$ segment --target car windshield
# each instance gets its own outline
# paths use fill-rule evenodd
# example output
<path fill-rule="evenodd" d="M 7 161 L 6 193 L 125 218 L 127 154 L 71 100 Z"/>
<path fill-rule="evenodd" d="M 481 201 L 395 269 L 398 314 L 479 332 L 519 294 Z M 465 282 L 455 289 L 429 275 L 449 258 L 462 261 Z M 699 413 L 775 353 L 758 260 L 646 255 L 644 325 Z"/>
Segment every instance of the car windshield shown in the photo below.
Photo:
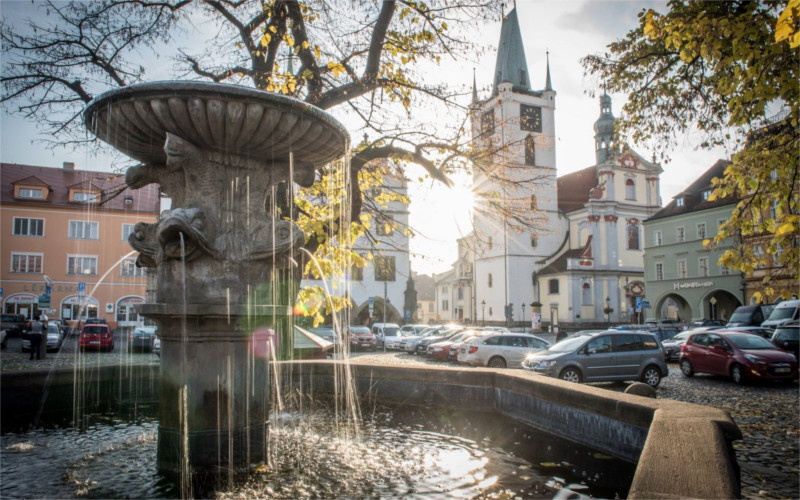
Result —
<path fill-rule="evenodd" d="M 751 317 L 752 309 L 748 308 L 745 310 L 741 310 L 733 313 L 729 319 L 729 323 L 744 322 L 749 322 Z"/>
<path fill-rule="evenodd" d="M 350 329 L 351 334 L 363 335 L 367 335 L 371 333 L 370 329 L 368 327 L 364 326 L 351 326 Z"/>
<path fill-rule="evenodd" d="M 689 332 L 685 332 L 676 335 L 667 341 L 678 342 L 682 343 L 686 341 L 686 339 L 692 334 Z"/>
<path fill-rule="evenodd" d="M 782 307 L 780 308 L 775 308 L 768 318 L 770 320 L 781 320 L 788 319 L 792 317 L 796 309 L 795 307 Z"/>
<path fill-rule="evenodd" d="M 591 337 L 587 335 L 578 335 L 580 336 L 569 337 L 559 342 L 550 346 L 547 350 L 553 352 L 564 352 L 573 351 L 580 347 L 584 342 Z"/>
<path fill-rule="evenodd" d="M 50 333 L 60 334 L 60 331 L 57 325 L 53 324 L 48 324 L 47 331 L 48 335 Z"/>
<path fill-rule="evenodd" d="M 89 326 L 84 328 L 84 333 L 91 334 L 107 333 L 107 328 L 100 326 Z"/>
<path fill-rule="evenodd" d="M 399 332 L 399 328 L 397 327 L 384 327 L 384 332 L 386 336 L 402 336 L 402 333 Z"/>
<path fill-rule="evenodd" d="M 744 334 L 740 335 L 731 335 L 726 337 L 733 345 L 740 349 L 746 350 L 761 349 L 776 349 L 776 346 L 767 340 L 756 335 L 748 334 Z"/>

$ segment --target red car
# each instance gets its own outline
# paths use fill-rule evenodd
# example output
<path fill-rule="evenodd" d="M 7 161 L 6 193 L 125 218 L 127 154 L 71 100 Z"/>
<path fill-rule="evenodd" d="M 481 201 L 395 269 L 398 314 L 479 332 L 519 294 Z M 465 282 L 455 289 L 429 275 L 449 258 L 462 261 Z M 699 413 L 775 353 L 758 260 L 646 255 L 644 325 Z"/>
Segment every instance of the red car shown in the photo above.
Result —
<path fill-rule="evenodd" d="M 474 336 L 477 333 L 468 329 L 449 338 L 431 344 L 427 347 L 426 354 L 440 360 L 447 360 L 450 349 L 452 345 L 461 343 L 467 338 Z"/>
<path fill-rule="evenodd" d="M 684 376 L 690 377 L 695 373 L 705 373 L 730 376 L 733 381 L 740 384 L 750 381 L 765 380 L 792 380 L 798 378 L 798 361 L 793 355 L 780 349 L 769 341 L 757 335 L 726 330 L 716 330 L 696 333 L 690 336 L 682 347 L 679 361 L 681 370 Z"/>
<path fill-rule="evenodd" d="M 80 333 L 79 342 L 79 346 L 80 350 L 91 349 L 106 350 L 111 351 L 114 347 L 114 341 L 112 332 L 107 324 L 89 324 L 84 326 Z"/>

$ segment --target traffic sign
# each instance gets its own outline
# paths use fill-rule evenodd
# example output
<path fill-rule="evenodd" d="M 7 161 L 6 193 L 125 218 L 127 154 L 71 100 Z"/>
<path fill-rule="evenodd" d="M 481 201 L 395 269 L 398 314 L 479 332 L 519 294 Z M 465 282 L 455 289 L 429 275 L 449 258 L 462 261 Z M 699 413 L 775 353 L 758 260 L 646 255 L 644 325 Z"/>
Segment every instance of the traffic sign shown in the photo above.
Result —
<path fill-rule="evenodd" d="M 636 297 L 635 300 L 635 309 L 637 312 L 641 311 L 642 307 L 642 297 Z"/>
<path fill-rule="evenodd" d="M 77 288 L 79 293 L 82 294 L 84 294 L 86 290 L 86 283 L 84 282 L 78 282 Z"/>
<path fill-rule="evenodd" d="M 641 304 L 644 309 L 650 308 L 650 304 L 649 301 L 645 300 L 643 300 Z"/>

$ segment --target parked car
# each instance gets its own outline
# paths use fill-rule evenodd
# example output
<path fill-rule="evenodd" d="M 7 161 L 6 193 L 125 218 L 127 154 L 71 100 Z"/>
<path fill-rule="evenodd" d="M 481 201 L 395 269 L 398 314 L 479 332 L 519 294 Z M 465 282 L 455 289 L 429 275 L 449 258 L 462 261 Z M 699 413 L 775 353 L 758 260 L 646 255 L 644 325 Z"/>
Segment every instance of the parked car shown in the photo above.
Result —
<path fill-rule="evenodd" d="M 348 326 L 350 347 L 351 351 L 356 351 L 360 349 L 376 351 L 377 341 L 375 337 L 372 333 L 369 327 L 358 325 L 352 325 Z"/>
<path fill-rule="evenodd" d="M 767 305 L 763 305 L 745 306 L 741 306 L 735 309 L 728 321 L 725 327 L 752 326 L 760 326 L 770 315 L 775 306 L 771 304 Z"/>
<path fill-rule="evenodd" d="M 0 330 L 0 348 L 4 349 L 7 348 L 7 334 L 6 330 Z"/>
<path fill-rule="evenodd" d="M 153 353 L 160 357 L 161 351 L 161 339 L 156 335 L 155 339 L 154 339 L 152 351 Z"/>
<path fill-rule="evenodd" d="M 666 361 L 679 361 L 682 346 L 691 334 L 696 332 L 694 331 L 687 331 L 678 334 L 670 339 L 661 342 L 665 352 Z"/>
<path fill-rule="evenodd" d="M 444 325 L 437 325 L 426 328 L 419 333 L 420 334 L 404 337 L 401 341 L 400 346 L 400 350 L 412 354 L 417 354 L 416 348 L 420 341 L 424 339 L 438 334 L 446 328 Z"/>
<path fill-rule="evenodd" d="M 468 330 L 461 330 L 456 334 L 429 344 L 426 349 L 426 355 L 427 355 L 436 359 L 446 360 L 451 346 L 456 343 L 459 343 L 467 339 L 475 336 L 479 333 L 474 330 L 466 329 Z"/>
<path fill-rule="evenodd" d="M 412 336 L 420 334 L 421 332 L 429 327 L 429 325 L 423 324 L 408 324 L 400 326 L 400 331 L 403 332 L 403 336 Z"/>
<path fill-rule="evenodd" d="M 16 314 L 2 314 L 0 317 L 0 329 L 5 330 L 8 336 L 21 336 L 23 332 L 27 330 L 27 320 L 24 315 Z"/>
<path fill-rule="evenodd" d="M 427 352 L 427 347 L 431 344 L 451 337 L 466 329 L 462 327 L 456 327 L 454 328 L 446 329 L 420 340 L 416 348 L 416 353 L 424 356 Z"/>
<path fill-rule="evenodd" d="M 678 329 L 682 329 L 684 325 L 680 320 L 671 318 L 664 318 L 660 319 L 649 319 L 645 321 L 644 326 L 648 328 L 666 328 L 670 327 Z"/>
<path fill-rule="evenodd" d="M 793 353 L 800 361 L 800 322 L 796 321 L 795 322 L 784 324 L 776 328 L 771 340 L 774 344 L 784 350 Z"/>
<path fill-rule="evenodd" d="M 769 340 L 772 336 L 774 332 L 774 328 L 766 328 L 759 326 L 739 326 L 735 327 L 726 327 L 722 329 L 729 330 L 733 330 L 741 332 L 754 334 Z"/>
<path fill-rule="evenodd" d="M 777 304 L 768 317 L 761 325 L 762 327 L 775 328 L 786 323 L 795 322 L 800 318 L 799 308 L 800 300 L 787 300 Z"/>
<path fill-rule="evenodd" d="M 629 332 L 608 330 L 598 333 L 570 337 L 550 346 L 547 350 L 529 355 L 521 365 L 524 369 L 574 382 L 626 381 L 633 380 L 642 381 L 653 387 L 657 387 L 663 377 L 668 376 L 668 367 L 666 363 L 664 350 L 655 335 L 647 331 Z"/>
<path fill-rule="evenodd" d="M 685 377 L 690 377 L 697 373 L 706 373 L 730 376 L 735 383 L 742 384 L 750 380 L 790 380 L 798 378 L 798 362 L 794 355 L 781 350 L 771 342 L 757 335 L 727 330 L 693 333 L 682 347 L 680 362 L 681 371 Z"/>
<path fill-rule="evenodd" d="M 533 352 L 546 350 L 550 346 L 549 342 L 530 334 L 496 332 L 470 341 L 462 344 L 458 357 L 458 362 L 475 366 L 487 366 L 497 368 L 504 368 L 508 367 L 519 368 L 526 356 Z"/>
<path fill-rule="evenodd" d="M 132 350 L 152 351 L 153 346 L 156 336 L 156 332 L 157 328 L 154 326 L 141 326 L 133 329 L 129 336 L 130 343 L 129 348 Z"/>
<path fill-rule="evenodd" d="M 52 322 L 48 321 L 45 336 L 43 339 L 47 351 L 58 351 L 61 347 L 63 343 L 64 337 L 58 325 Z M 30 352 L 31 346 L 29 337 L 23 336 L 21 347 L 21 352 Z"/>
<path fill-rule="evenodd" d="M 393 323 L 374 323 L 372 327 L 372 332 L 376 338 L 378 347 L 385 347 L 387 349 L 398 349 L 403 336 L 400 332 L 400 325 Z"/>
<path fill-rule="evenodd" d="M 84 323 L 85 325 L 92 324 L 107 324 L 107 322 L 105 318 L 100 317 L 96 317 L 94 318 L 90 318 L 86 319 Z"/>
<path fill-rule="evenodd" d="M 702 319 L 691 322 L 690 329 L 694 329 L 700 327 L 714 327 L 718 326 L 720 327 L 725 326 L 726 322 L 722 320 L 718 319 Z"/>
<path fill-rule="evenodd" d="M 114 343 L 113 334 L 108 325 L 104 324 L 88 324 L 83 326 L 79 338 L 79 347 L 81 350 L 90 349 L 106 350 L 111 351 L 114 347 Z"/>
<path fill-rule="evenodd" d="M 66 337 L 68 333 L 69 329 L 68 325 L 67 325 L 60 319 L 49 319 L 47 324 L 56 324 L 64 337 Z"/>

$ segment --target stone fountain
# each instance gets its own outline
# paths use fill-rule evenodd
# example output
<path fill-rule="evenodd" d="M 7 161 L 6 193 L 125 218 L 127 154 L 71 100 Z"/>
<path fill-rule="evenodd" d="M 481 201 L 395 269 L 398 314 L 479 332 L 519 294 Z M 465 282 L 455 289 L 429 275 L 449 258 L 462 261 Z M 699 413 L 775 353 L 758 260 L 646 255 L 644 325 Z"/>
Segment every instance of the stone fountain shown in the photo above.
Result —
<path fill-rule="evenodd" d="M 265 460 L 269 409 L 269 357 L 286 358 L 292 353 L 292 312 L 302 272 L 299 255 L 306 238 L 292 220 L 292 185 L 310 186 L 316 169 L 346 153 L 348 137 L 345 127 L 323 111 L 294 99 L 244 87 L 200 82 L 155 82 L 120 88 L 100 95 L 89 104 L 84 113 L 85 126 L 98 137 L 142 164 L 128 169 L 126 183 L 134 189 L 156 182 L 172 201 L 172 208 L 154 224 L 138 223 L 128 242 L 139 254 L 136 265 L 155 269 L 155 300 L 141 306 L 140 312 L 157 323 L 162 343 L 158 460 L 161 471 L 179 474 L 191 469 L 193 476 L 243 470 Z"/>

